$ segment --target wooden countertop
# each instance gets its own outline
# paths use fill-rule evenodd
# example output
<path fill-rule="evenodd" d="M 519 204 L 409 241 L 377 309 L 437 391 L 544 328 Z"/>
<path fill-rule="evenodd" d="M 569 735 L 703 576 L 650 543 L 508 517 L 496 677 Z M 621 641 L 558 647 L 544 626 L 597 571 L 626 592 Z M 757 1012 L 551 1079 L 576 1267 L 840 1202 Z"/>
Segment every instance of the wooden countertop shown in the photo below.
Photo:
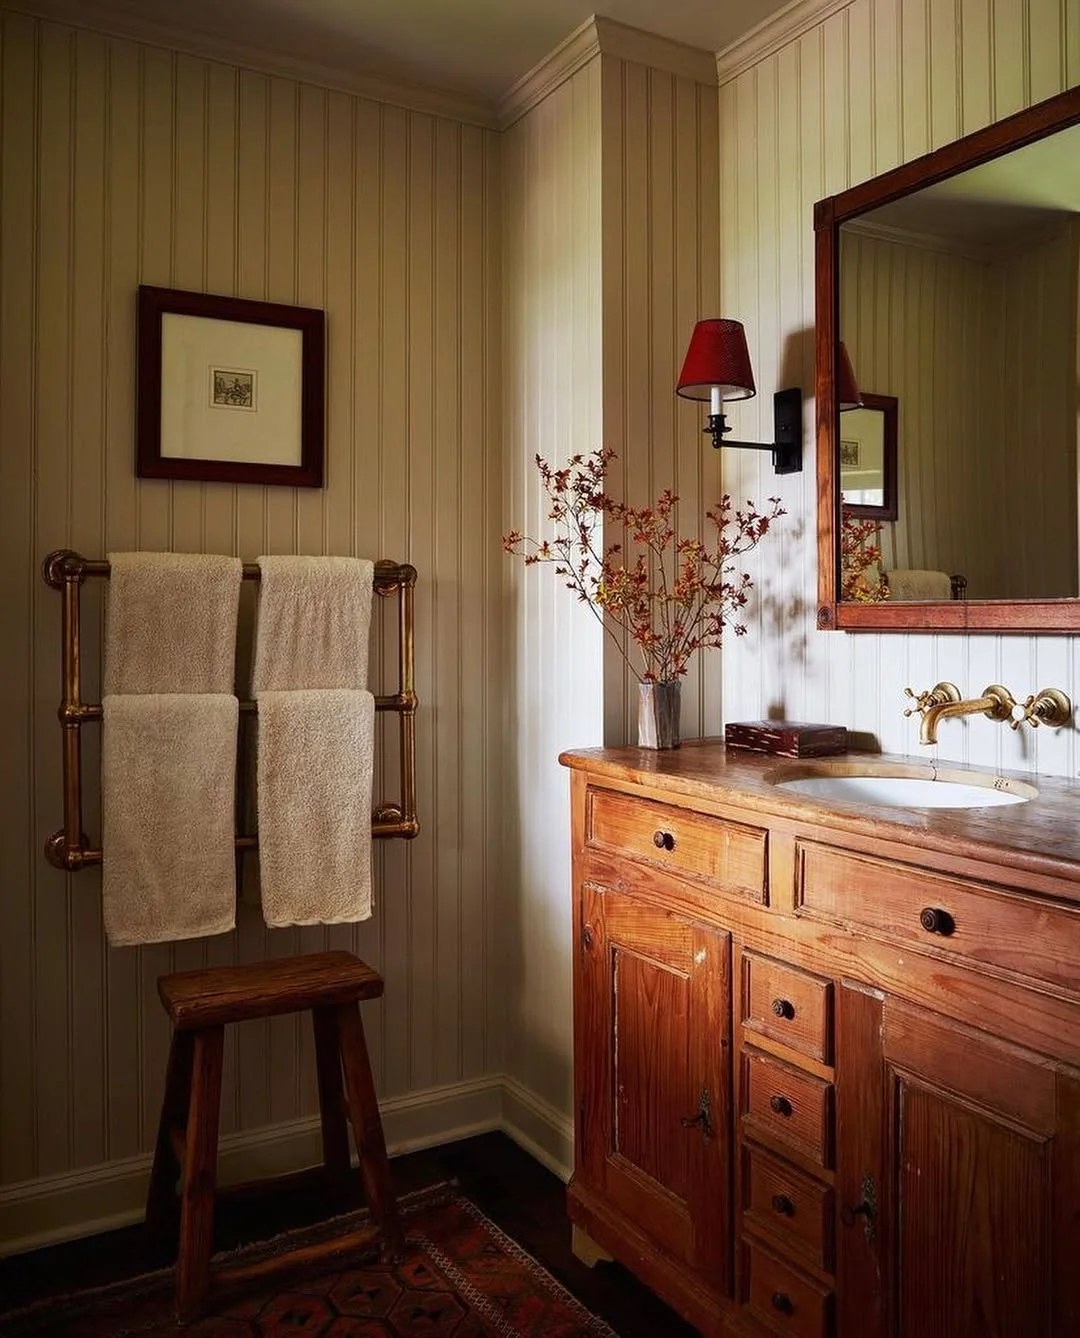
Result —
<path fill-rule="evenodd" d="M 791 759 L 727 748 L 720 739 L 685 740 L 677 750 L 651 750 L 634 747 L 570 750 L 559 755 L 562 765 L 613 780 L 645 786 L 653 791 L 721 804 L 727 802 L 749 811 L 866 837 L 876 835 L 888 840 L 1062 880 L 1058 895 L 1080 902 L 1080 783 L 1066 778 L 991 769 L 917 756 L 851 752 L 828 759 Z M 818 763 L 846 762 L 890 763 L 912 769 L 907 774 L 930 777 L 934 769 L 960 779 L 964 773 L 994 774 L 1018 785 L 1034 785 L 1039 794 L 1025 803 L 972 809 L 928 809 L 827 802 L 781 788 L 769 780 Z"/>

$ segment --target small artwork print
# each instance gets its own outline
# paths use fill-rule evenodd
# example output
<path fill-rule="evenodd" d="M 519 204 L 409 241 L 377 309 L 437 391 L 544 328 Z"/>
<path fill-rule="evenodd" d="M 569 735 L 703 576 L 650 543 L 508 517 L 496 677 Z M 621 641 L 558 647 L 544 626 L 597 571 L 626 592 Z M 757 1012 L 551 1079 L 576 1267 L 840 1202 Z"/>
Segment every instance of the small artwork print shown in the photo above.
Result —
<path fill-rule="evenodd" d="M 256 410 L 256 386 L 257 376 L 256 371 L 212 366 L 210 370 L 211 406 L 252 411 Z"/>
<path fill-rule="evenodd" d="M 840 462 L 842 467 L 858 467 L 860 463 L 860 443 L 856 440 L 840 440 Z"/>

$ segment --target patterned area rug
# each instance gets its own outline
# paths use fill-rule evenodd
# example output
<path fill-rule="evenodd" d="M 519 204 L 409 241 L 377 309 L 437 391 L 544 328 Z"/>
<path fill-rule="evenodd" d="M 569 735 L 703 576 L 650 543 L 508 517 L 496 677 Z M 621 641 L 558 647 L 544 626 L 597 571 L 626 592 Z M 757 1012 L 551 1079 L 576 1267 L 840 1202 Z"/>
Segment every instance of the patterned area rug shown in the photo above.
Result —
<path fill-rule="evenodd" d="M 179 1326 L 172 1310 L 173 1272 L 165 1270 L 101 1289 L 60 1296 L 0 1317 L 0 1335 L 7 1338 L 47 1335 L 51 1338 L 127 1338 L 128 1334 L 166 1338 L 496 1338 L 618 1338 L 613 1329 L 587 1309 L 466 1199 L 444 1185 L 401 1200 L 408 1243 L 403 1261 L 384 1265 L 375 1258 L 323 1260 L 318 1271 L 287 1273 L 224 1301 L 195 1325 Z M 255 1262 L 361 1225 L 364 1214 L 352 1214 L 229 1254 L 229 1263 Z"/>

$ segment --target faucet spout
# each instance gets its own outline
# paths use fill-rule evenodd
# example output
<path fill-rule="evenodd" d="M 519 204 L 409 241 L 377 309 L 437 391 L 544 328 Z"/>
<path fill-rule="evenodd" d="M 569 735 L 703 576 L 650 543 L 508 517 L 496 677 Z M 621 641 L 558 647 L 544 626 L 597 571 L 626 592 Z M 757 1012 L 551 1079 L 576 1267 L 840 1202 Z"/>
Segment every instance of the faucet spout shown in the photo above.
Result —
<path fill-rule="evenodd" d="M 983 695 L 974 699 L 938 702 L 930 705 L 923 711 L 920 726 L 920 744 L 932 745 L 937 743 L 937 730 L 939 722 L 944 719 L 981 713 L 993 720 L 1000 722 L 1009 720 L 1016 704 L 1010 692 L 1000 685 L 989 685 Z"/>

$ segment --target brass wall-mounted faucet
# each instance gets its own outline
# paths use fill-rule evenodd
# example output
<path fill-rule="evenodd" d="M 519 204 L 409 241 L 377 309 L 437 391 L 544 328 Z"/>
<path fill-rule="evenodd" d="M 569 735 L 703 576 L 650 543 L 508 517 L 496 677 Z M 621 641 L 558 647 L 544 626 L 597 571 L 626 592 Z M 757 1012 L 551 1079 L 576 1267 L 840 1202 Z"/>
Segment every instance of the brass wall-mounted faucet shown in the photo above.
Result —
<path fill-rule="evenodd" d="M 904 711 L 905 716 L 920 713 L 920 744 L 936 745 L 938 722 L 943 719 L 980 713 L 997 722 L 1009 721 L 1015 731 L 1025 722 L 1035 726 L 1043 724 L 1058 728 L 1070 721 L 1073 707 L 1067 695 L 1055 688 L 1042 689 L 1019 705 L 1006 687 L 993 684 L 984 689 L 983 695 L 974 699 L 962 699 L 959 689 L 950 682 L 939 682 L 932 690 L 917 694 L 910 688 L 905 689 L 905 695 L 912 698 L 916 704 Z"/>

